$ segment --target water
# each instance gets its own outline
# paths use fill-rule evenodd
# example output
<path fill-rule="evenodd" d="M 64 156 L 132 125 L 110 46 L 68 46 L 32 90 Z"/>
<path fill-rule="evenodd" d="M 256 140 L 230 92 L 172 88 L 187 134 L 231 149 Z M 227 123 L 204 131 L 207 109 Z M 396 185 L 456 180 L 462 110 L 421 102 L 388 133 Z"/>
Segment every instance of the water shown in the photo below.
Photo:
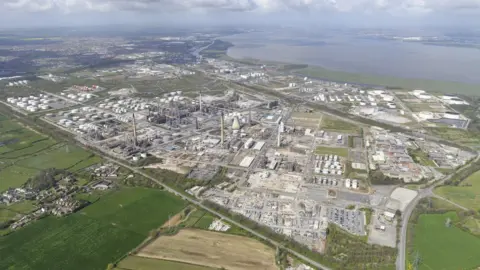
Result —
<path fill-rule="evenodd" d="M 426 45 L 419 43 L 385 40 L 368 39 L 351 35 L 332 35 L 316 38 L 295 36 L 295 34 L 261 33 L 245 33 L 222 38 L 236 45 L 228 50 L 228 55 L 235 58 L 254 58 L 264 60 L 306 64 L 323 67 L 328 69 L 348 72 L 391 76 L 409 78 L 418 78 L 447 81 L 454 81 L 468 83 L 480 83 L 480 50 L 475 48 L 467 48 Z"/>

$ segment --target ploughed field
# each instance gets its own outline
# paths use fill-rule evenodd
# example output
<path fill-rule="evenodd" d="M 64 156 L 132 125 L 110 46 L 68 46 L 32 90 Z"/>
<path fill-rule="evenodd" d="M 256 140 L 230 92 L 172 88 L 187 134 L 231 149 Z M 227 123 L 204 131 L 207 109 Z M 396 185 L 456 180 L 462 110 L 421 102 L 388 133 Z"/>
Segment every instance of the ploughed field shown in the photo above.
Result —
<path fill-rule="evenodd" d="M 173 261 L 210 267 L 218 269 L 223 268 L 231 270 L 256 269 L 261 270 L 274 270 L 278 269 L 275 263 L 275 251 L 267 246 L 256 240 L 241 236 L 195 229 L 184 229 L 172 236 L 161 236 L 153 242 L 142 249 L 137 255 L 141 257 L 163 260 Z"/>

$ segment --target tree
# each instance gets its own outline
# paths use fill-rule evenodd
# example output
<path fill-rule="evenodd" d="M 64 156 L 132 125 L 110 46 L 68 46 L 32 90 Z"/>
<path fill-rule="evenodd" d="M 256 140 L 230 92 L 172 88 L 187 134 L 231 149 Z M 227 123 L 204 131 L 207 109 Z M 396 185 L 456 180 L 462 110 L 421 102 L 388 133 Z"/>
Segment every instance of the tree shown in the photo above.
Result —
<path fill-rule="evenodd" d="M 402 214 L 400 210 L 396 210 L 395 214 L 397 217 L 401 217 L 401 213 Z"/>

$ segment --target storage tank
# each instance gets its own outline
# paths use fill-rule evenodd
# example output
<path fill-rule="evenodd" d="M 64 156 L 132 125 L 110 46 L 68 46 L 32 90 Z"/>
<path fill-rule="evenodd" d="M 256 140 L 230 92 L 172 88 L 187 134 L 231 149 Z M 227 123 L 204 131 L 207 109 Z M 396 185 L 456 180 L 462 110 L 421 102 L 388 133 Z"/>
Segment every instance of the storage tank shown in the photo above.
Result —
<path fill-rule="evenodd" d="M 461 115 L 455 112 L 449 111 L 450 112 L 445 112 L 443 115 L 444 118 L 451 119 L 458 119 L 462 118 L 459 116 Z"/>
<path fill-rule="evenodd" d="M 238 130 L 240 129 L 240 125 L 239 120 L 237 116 L 236 115 L 233 119 L 232 128 L 234 130 Z"/>
<path fill-rule="evenodd" d="M 418 115 L 421 119 L 426 120 L 434 118 L 434 116 L 433 112 L 425 111 L 423 111 L 418 114 Z"/>

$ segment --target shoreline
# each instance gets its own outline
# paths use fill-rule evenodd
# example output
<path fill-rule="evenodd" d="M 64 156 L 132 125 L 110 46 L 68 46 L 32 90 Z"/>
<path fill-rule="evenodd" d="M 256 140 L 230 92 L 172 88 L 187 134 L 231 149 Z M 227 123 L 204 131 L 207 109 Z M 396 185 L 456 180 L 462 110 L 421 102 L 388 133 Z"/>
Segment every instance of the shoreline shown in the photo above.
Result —
<path fill-rule="evenodd" d="M 223 40 L 220 38 L 216 40 L 231 44 L 224 52 L 226 60 L 230 60 L 236 62 L 255 65 L 256 64 L 291 65 L 303 65 L 307 67 L 303 68 L 286 70 L 287 73 L 298 76 L 305 76 L 315 79 L 353 84 L 363 86 L 368 86 L 382 88 L 391 88 L 401 90 L 409 90 L 420 89 L 436 93 L 440 93 L 462 95 L 469 95 L 480 96 L 480 84 L 475 84 L 452 81 L 444 81 L 419 78 L 408 78 L 391 76 L 340 71 L 325 68 L 319 65 L 303 64 L 299 62 L 287 63 L 279 61 L 272 61 L 253 58 L 235 58 L 228 54 L 229 49 L 237 45 L 231 42 Z"/>

